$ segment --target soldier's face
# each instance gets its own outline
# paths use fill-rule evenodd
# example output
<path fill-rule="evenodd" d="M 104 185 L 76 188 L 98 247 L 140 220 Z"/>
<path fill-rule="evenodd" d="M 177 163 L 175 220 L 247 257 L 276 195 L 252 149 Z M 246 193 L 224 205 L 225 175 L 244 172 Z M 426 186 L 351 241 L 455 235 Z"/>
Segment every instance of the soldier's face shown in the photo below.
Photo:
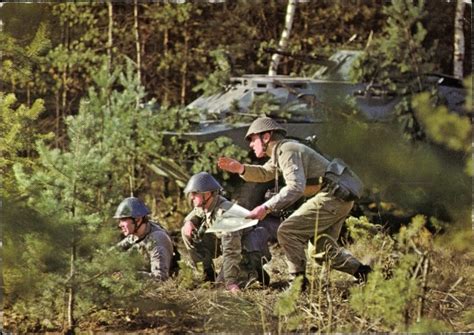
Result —
<path fill-rule="evenodd" d="M 190 198 L 192 202 L 194 207 L 200 207 L 204 209 L 206 209 L 208 206 L 209 201 L 211 196 L 211 192 L 199 193 L 195 192 L 191 192 L 190 194 Z"/>
<path fill-rule="evenodd" d="M 135 225 L 133 222 L 132 218 L 121 218 L 120 220 L 119 218 L 119 223 L 118 225 L 122 232 L 124 236 L 127 236 L 134 233 L 135 231 Z"/>
<path fill-rule="evenodd" d="M 263 135 L 259 134 L 255 134 L 251 135 L 250 140 L 250 148 L 254 151 L 255 155 L 257 158 L 261 158 L 265 156 L 265 142 L 269 137 L 269 133 L 264 133 Z"/>

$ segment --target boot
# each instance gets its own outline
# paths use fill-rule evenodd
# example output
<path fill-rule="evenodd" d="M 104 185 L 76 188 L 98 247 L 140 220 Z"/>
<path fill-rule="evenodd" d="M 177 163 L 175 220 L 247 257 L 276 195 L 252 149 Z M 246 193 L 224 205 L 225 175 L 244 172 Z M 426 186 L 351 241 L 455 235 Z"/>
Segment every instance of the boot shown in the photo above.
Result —
<path fill-rule="evenodd" d="M 204 271 L 205 276 L 204 281 L 214 282 L 216 279 L 216 274 L 213 268 L 206 268 Z"/>
<path fill-rule="evenodd" d="M 305 272 L 296 272 L 298 273 L 294 273 L 290 274 L 290 279 L 289 286 L 291 287 L 297 277 L 302 276 L 302 279 L 301 292 L 307 291 L 306 290 L 309 284 L 309 281 L 305 275 Z"/>
<path fill-rule="evenodd" d="M 359 284 L 365 283 L 367 282 L 369 273 L 372 272 L 372 268 L 368 265 L 361 264 L 357 270 L 354 274 L 354 276 Z"/>
<path fill-rule="evenodd" d="M 266 270 L 262 268 L 258 270 L 254 270 L 248 273 L 248 278 L 244 279 L 245 285 L 246 288 L 250 286 L 255 282 L 259 282 L 262 287 L 268 287 L 270 283 L 270 276 Z"/>

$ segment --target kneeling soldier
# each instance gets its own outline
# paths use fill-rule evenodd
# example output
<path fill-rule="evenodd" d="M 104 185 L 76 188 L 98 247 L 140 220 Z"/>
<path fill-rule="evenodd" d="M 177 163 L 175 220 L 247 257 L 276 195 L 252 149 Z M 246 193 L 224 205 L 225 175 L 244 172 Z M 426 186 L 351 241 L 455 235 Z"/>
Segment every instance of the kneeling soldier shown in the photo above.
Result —
<path fill-rule="evenodd" d="M 215 234 L 205 233 L 215 222 L 217 217 L 232 207 L 233 203 L 229 201 L 220 195 L 221 186 L 209 173 L 201 172 L 191 177 L 184 191 L 188 196 L 194 208 L 186 217 L 181 231 L 184 243 L 194 264 L 202 262 L 207 281 L 216 281 L 216 275 L 213 264 L 213 259 L 218 257 L 222 253 L 223 258 L 222 273 L 226 289 L 232 292 L 238 292 L 240 279 L 258 279 L 263 286 L 269 284 L 269 277 L 262 266 L 271 259 L 267 244 L 268 238 L 268 232 L 263 227 L 252 227 L 229 233 L 219 234 L 221 239 Z"/>

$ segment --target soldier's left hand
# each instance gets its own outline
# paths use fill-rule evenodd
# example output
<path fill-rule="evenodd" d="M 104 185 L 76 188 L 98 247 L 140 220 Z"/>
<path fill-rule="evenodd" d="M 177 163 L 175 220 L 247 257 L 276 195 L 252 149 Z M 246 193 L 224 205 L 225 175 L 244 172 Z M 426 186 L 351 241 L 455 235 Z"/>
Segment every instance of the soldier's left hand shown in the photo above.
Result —
<path fill-rule="evenodd" d="M 256 207 L 249 213 L 249 215 L 245 218 L 254 219 L 263 220 L 267 214 L 267 209 L 265 205 L 261 205 Z"/>

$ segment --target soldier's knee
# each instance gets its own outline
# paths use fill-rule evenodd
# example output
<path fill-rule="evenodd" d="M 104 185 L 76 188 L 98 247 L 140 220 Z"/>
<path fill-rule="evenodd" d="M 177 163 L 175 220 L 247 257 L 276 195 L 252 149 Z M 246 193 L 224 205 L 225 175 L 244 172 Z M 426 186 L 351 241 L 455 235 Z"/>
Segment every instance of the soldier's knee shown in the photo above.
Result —
<path fill-rule="evenodd" d="M 277 238 L 280 243 L 283 239 L 284 241 L 288 235 L 288 231 L 284 225 L 280 225 L 280 226 L 277 231 Z"/>

